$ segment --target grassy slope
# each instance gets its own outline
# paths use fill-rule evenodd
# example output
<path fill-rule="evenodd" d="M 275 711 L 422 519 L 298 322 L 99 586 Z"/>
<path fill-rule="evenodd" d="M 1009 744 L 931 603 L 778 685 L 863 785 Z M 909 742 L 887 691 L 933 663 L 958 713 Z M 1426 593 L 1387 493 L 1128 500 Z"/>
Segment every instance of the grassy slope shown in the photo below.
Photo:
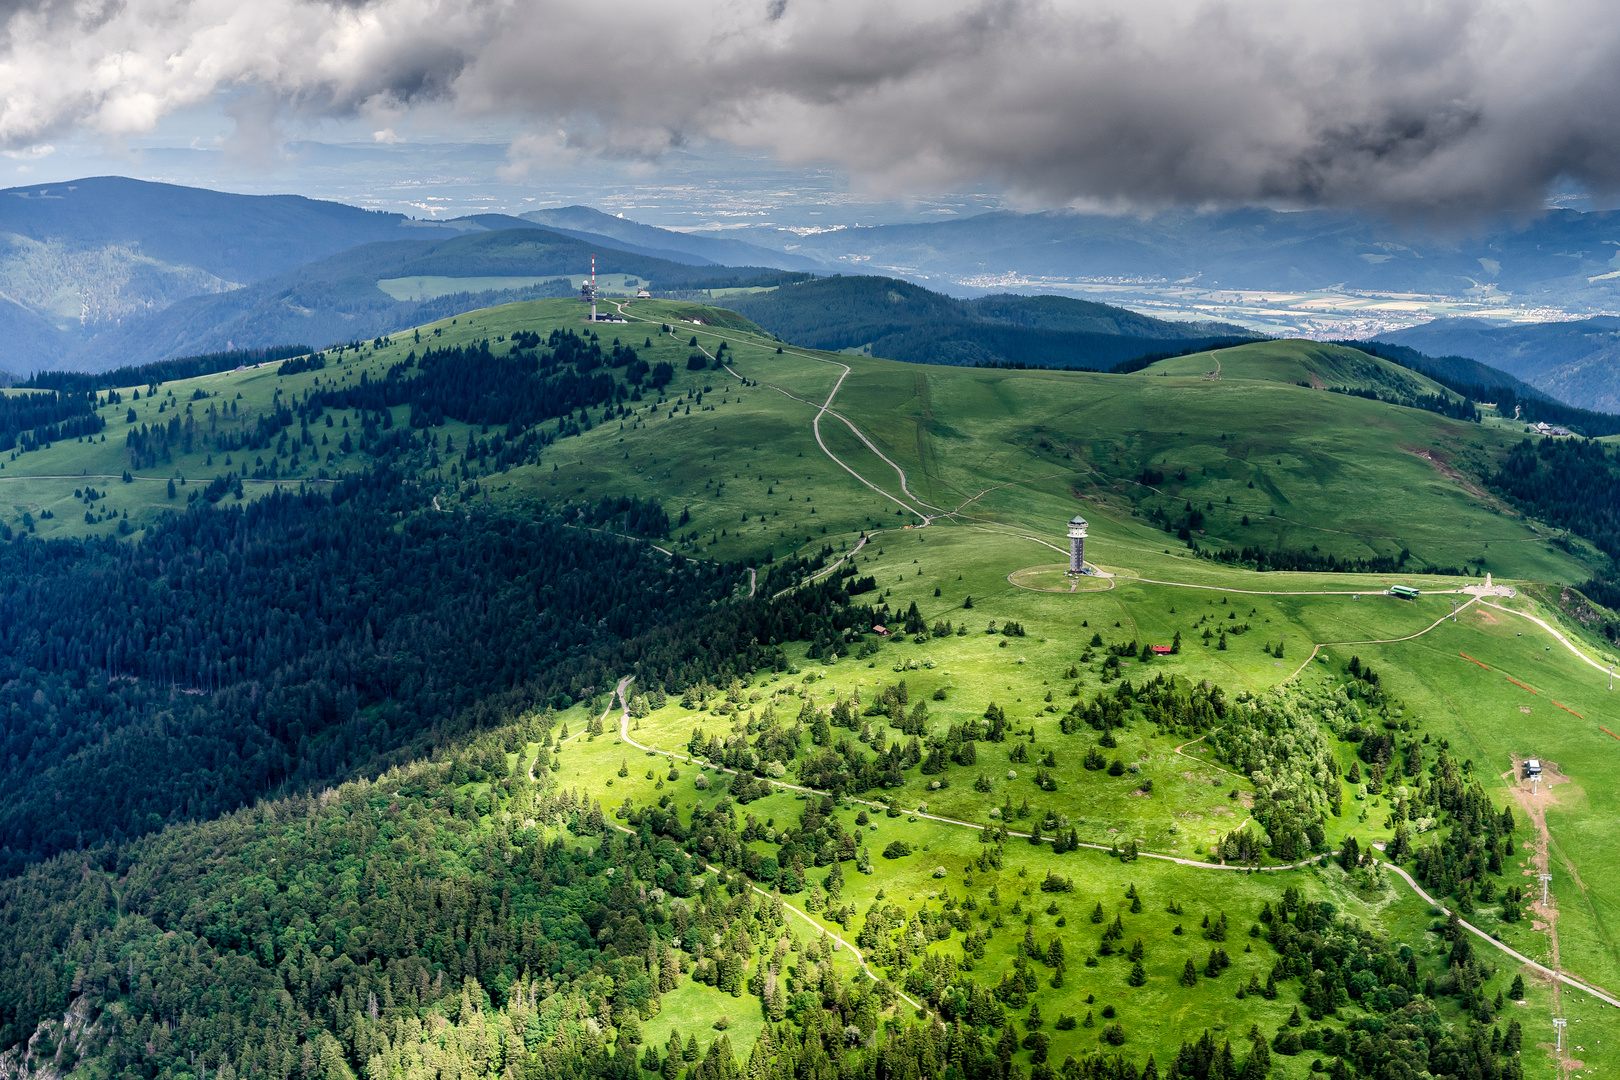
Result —
<path fill-rule="evenodd" d="M 1228 790 L 1245 787 L 1133 731 L 1121 743 L 1159 783 L 1151 800 L 1127 796 L 1120 783 L 1078 767 L 1084 736 L 1060 737 L 1042 699 L 1049 689 L 1064 708 L 1065 672 L 1094 628 L 1108 640 L 1185 638 L 1184 653 L 1151 666 L 1236 689 L 1269 687 L 1289 675 L 1315 643 L 1401 637 L 1421 630 L 1451 607 L 1441 596 L 1406 604 L 1378 596 L 1260 596 L 1239 590 L 1379 590 L 1395 577 L 1241 573 L 1197 559 L 1145 517 L 1155 506 L 1210 501 L 1209 538 L 1308 546 L 1347 555 L 1411 550 L 1434 563 L 1480 556 L 1499 578 L 1578 580 L 1586 568 L 1487 496 L 1456 483 L 1412 449 L 1464 466 L 1493 452 L 1494 430 L 1293 385 L 1298 370 L 1343 377 L 1314 346 L 1271 343 L 1221 352 L 1222 379 L 1206 382 L 1210 358 L 1181 358 L 1130 376 L 924 368 L 857 358 L 834 404 L 905 471 L 918 498 L 960 514 L 921 531 L 881 533 L 858 557 L 899 608 L 915 600 L 927 618 L 969 619 L 970 635 L 921 645 L 893 642 L 870 665 L 842 662 L 812 687 L 822 699 L 896 679 L 895 661 L 934 661 L 906 673 L 915 691 L 947 687 L 947 701 L 930 703 L 935 725 L 979 715 L 992 699 L 1058 751 L 1060 791 L 1049 798 L 1025 780 L 1009 781 L 988 746 L 978 769 L 953 768 L 951 788 L 929 793 L 915 774 L 901 797 L 974 821 L 1009 794 L 1066 812 L 1089 841 L 1137 835 L 1150 849 L 1185 854 L 1241 820 Z M 716 330 L 717 312 L 645 302 L 632 308 L 653 325 L 598 328 L 678 367 L 679 416 L 648 401 L 635 421 L 605 425 L 551 448 L 544 464 L 483 481 L 498 500 L 632 493 L 662 498 L 672 517 L 690 505 L 689 551 L 721 558 L 790 551 L 805 544 L 850 547 L 862 530 L 918 521 L 828 459 L 816 444 L 810 421 L 842 369 L 799 350 L 781 353 L 745 325 Z M 1336 648 L 1304 678 L 1329 678 L 1352 651 L 1378 664 L 1424 732 L 1493 771 L 1532 749 L 1574 776 L 1549 818 L 1558 852 L 1580 870 L 1584 890 L 1557 868 L 1563 960 L 1574 972 L 1607 985 L 1620 984 L 1620 957 L 1610 942 L 1614 901 L 1606 818 L 1572 787 L 1596 791 L 1612 771 L 1613 740 L 1600 732 L 1602 676 L 1551 645 L 1541 629 L 1489 609 L 1405 644 Z M 1167 983 L 1155 966 L 1179 967 L 1181 940 L 1160 934 L 1156 896 L 1190 887 L 1233 914 L 1257 906 L 1256 882 L 1279 892 L 1284 881 L 1065 856 L 1085 895 L 1059 905 L 1073 913 L 1135 881 L 1148 891 L 1151 992 Z M 109 530 L 84 525 L 69 473 L 121 473 L 125 403 L 110 412 L 106 443 L 66 443 L 6 463 L 0 479 L 14 524 L 26 506 L 63 508 L 38 527 L 46 536 Z M 1275 1026 L 1274 1002 L 1241 1010 L 1229 993 L 1134 998 L 1127 1025 L 1160 1024 L 1151 1045 L 1170 1049 L 1186 1030 L 1223 1021 L 1236 1037 L 1254 1020 Z M 1008 577 L 1023 567 L 1060 562 L 1061 525 L 1078 507 L 1092 520 L 1091 559 L 1129 574 L 1109 590 L 1053 593 L 1017 588 Z M 879 886 L 916 904 L 936 889 L 925 871 L 977 849 L 959 826 L 905 824 L 931 851 L 850 883 L 860 910 Z M 240 408 L 267 408 L 274 392 L 379 372 L 412 346 L 403 342 L 320 373 L 279 378 L 268 368 L 195 381 Z M 1362 898 L 1322 871 L 1296 874 L 1430 954 L 1438 947 L 1404 888 Z M 575 303 L 539 302 L 477 313 L 442 326 L 441 343 L 579 323 Z M 908 505 L 895 473 L 830 414 L 820 422 L 824 440 L 859 474 Z M 579 750 L 563 777 L 618 803 L 606 786 L 626 750 L 607 737 Z M 1071 966 L 1071 986 L 1037 997 L 1048 1017 L 1077 1009 L 1072 993 L 1124 994 L 1120 972 Z M 168 507 L 163 474 L 105 486 L 109 502 L 139 520 Z M 1497 665 L 1588 717 L 1582 722 L 1536 698 L 1531 728 L 1517 709 L 1524 692 L 1457 657 L 1458 650 Z M 742 388 L 724 372 L 686 372 L 691 335 L 712 351 L 724 336 L 738 372 L 761 385 Z M 1221 653 L 1197 639 L 1199 618 L 1234 609 L 1255 628 Z M 646 722 L 643 740 L 672 748 L 689 736 L 694 717 L 673 704 Z M 1051 854 L 1014 843 L 1002 893 L 1011 896 L 1018 866 L 1040 875 Z M 1333 834 L 1378 838 L 1381 809 L 1336 821 Z M 1189 476 L 1152 493 L 1130 480 L 1145 466 Z M 987 619 L 1023 621 L 1031 636 L 1010 640 L 981 633 Z M 749 809 L 785 822 L 798 811 L 785 793 Z M 1523 924 L 1504 931 L 1527 952 L 1546 951 L 1546 938 Z M 1010 962 L 1011 930 L 993 941 L 989 975 Z M 685 315 L 711 323 L 660 336 L 657 323 Z M 200 453 L 174 466 L 192 480 L 213 475 Z M 990 796 L 971 790 L 979 770 L 996 779 Z M 136 406 L 145 423 L 157 419 L 155 403 Z M 1260 651 L 1282 637 L 1285 660 Z M 191 382 L 160 390 L 189 398 Z M 1213 587 L 1200 591 L 1140 578 Z"/>

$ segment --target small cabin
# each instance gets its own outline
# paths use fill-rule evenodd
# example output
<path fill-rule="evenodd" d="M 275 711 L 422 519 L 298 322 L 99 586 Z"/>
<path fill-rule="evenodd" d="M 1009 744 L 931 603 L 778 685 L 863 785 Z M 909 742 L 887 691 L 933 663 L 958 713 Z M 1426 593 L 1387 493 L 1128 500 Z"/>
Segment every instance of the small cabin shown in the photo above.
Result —
<path fill-rule="evenodd" d="M 880 636 L 886 636 L 889 634 L 889 630 L 883 625 L 879 624 L 875 624 L 871 629 Z"/>
<path fill-rule="evenodd" d="M 1524 769 L 1526 778 L 1539 777 L 1542 773 L 1542 767 L 1539 759 L 1527 759 L 1524 764 Z"/>
<path fill-rule="evenodd" d="M 1173 647 L 1165 645 L 1152 645 L 1150 648 L 1153 655 L 1170 655 Z"/>
<path fill-rule="evenodd" d="M 1393 585 L 1388 590 L 1388 595 L 1403 599 L 1416 599 L 1421 595 L 1419 590 L 1410 586 L 1400 585 Z"/>

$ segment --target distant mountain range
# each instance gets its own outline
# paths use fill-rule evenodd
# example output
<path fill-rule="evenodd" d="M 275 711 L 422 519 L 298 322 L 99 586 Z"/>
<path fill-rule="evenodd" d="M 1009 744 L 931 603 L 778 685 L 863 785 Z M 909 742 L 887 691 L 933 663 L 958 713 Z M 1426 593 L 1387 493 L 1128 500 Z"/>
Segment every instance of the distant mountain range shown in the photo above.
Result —
<path fill-rule="evenodd" d="M 1582 408 L 1620 414 L 1620 317 L 1596 317 L 1584 320 L 1528 324 L 1502 325 L 1471 319 L 1440 319 L 1398 332 L 1382 335 L 1377 340 L 1403 345 L 1431 354 L 1455 354 L 1468 356 L 1514 375 L 1554 398 Z"/>
<path fill-rule="evenodd" d="M 1620 309 L 1620 214 L 1552 211 L 1530 222 L 1498 222 L 1462 236 L 1431 236 L 1401 225 L 1334 211 L 1283 212 L 1250 209 L 1216 213 L 1168 212 L 1146 218 L 1059 211 L 1028 214 L 993 212 L 936 223 L 847 228 L 810 233 L 755 226 L 724 235 L 838 267 L 896 274 L 938 286 L 1009 275 L 1066 280 L 1103 279 L 1185 281 L 1236 289 L 1344 289 L 1468 296 L 1491 286 L 1527 302 L 1540 301 L 1569 310 Z"/>
<path fill-rule="evenodd" d="M 730 265 L 766 265 L 791 270 L 824 270 L 826 264 L 820 260 L 726 237 L 686 233 L 645 225 L 583 206 L 527 211 L 520 218 L 560 233 L 593 242 L 605 239 L 615 241 L 622 250 L 631 250 L 677 261 L 699 261 Z"/>
<path fill-rule="evenodd" d="M 303 340 L 316 345 L 364 337 L 504 298 L 482 290 L 412 304 L 397 301 L 375 288 L 377 278 L 427 272 L 453 277 L 481 275 L 479 266 L 521 276 L 585 273 L 595 252 L 603 272 L 637 273 L 669 285 L 737 275 L 724 263 L 752 255 L 764 269 L 807 262 L 747 244 L 639 226 L 581 207 L 537 212 L 528 219 L 492 214 L 445 221 L 423 221 L 295 196 L 246 196 L 107 176 L 66 183 L 0 191 L 0 370 L 20 375 L 53 367 L 91 371 L 220 349 L 261 347 Z M 551 238 L 531 244 L 476 239 L 514 230 Z M 574 223 L 564 234 L 550 232 L 539 219 L 549 215 Z M 554 294 L 556 289 L 535 287 L 510 292 L 510 299 Z M 597 235 L 576 227 L 583 222 L 614 230 L 619 236 Z"/>
<path fill-rule="evenodd" d="M 526 224 L 521 227 L 423 239 L 364 244 L 237 290 L 192 296 L 150 316 L 101 335 L 65 360 L 68 369 L 90 372 L 196 354 L 304 340 L 317 345 L 372 337 L 473 309 L 516 300 L 570 295 L 576 290 L 566 275 L 582 275 L 596 253 L 599 273 L 630 274 L 666 287 L 735 285 L 772 273 L 771 268 L 697 265 L 616 250 Z M 420 277 L 439 279 L 439 289 L 454 289 L 458 280 L 469 282 L 468 288 L 417 300 L 397 299 L 377 286 L 381 280 Z M 491 279 L 532 279 L 514 287 L 489 289 L 482 284 Z"/>
<path fill-rule="evenodd" d="M 537 277 L 586 273 L 593 253 L 603 273 L 633 273 L 663 287 L 726 284 L 798 260 L 739 242 L 698 237 L 636 225 L 579 206 L 535 214 L 612 229 L 618 236 L 597 235 L 575 227 L 556 233 L 539 221 L 494 214 L 429 223 L 296 196 L 246 196 L 103 176 L 57 185 L 0 191 L 0 370 L 20 376 L 47 369 L 94 371 L 225 349 L 266 347 L 299 341 L 321 344 L 358 339 L 491 303 L 571 292 L 568 283 L 536 282 L 521 288 L 490 290 L 480 284 L 423 301 L 398 301 L 375 285 L 379 279 L 417 275 L 451 278 Z M 763 264 L 740 269 L 714 257 L 757 255 Z"/>
<path fill-rule="evenodd" d="M 757 226 L 723 233 L 690 233 L 656 228 L 580 206 L 428 222 L 295 196 L 248 196 L 102 176 L 69 183 L 0 191 L 0 371 L 20 375 L 46 369 L 100 370 L 217 350 L 354 340 L 507 299 L 557 294 L 571 287 L 553 279 L 586 271 L 593 253 L 600 271 L 639 275 L 661 291 L 718 287 L 782 271 L 863 276 L 724 301 L 785 338 L 832 348 L 866 347 L 883 355 L 934 362 L 1097 366 L 1116 354 L 1161 351 L 1246 333 L 1232 324 L 1169 322 L 1082 300 L 1049 304 L 998 297 L 998 277 L 1185 280 L 1251 290 L 1325 287 L 1458 295 L 1500 290 L 1573 310 L 1620 308 L 1620 216 L 1557 211 L 1535 221 L 1486 229 L 1471 239 L 1442 241 L 1349 215 L 1327 212 L 1169 213 L 1146 219 L 1072 213 L 992 213 L 940 223 L 797 232 Z M 1467 320 L 1442 320 L 1379 338 L 1441 358 L 1470 357 L 1571 405 L 1620 412 L 1620 377 L 1614 374 L 1620 319 L 1597 317 L 1577 322 L 1505 327 Z M 431 299 L 399 299 L 377 287 L 378 280 L 414 275 L 438 277 Z M 931 285 L 929 293 L 885 277 L 878 287 L 872 270 Z"/>
<path fill-rule="evenodd" d="M 871 355 L 918 363 L 965 365 L 1020 364 L 1032 367 L 1074 367 L 1103 370 L 1146 356 L 1198 350 L 1218 343 L 1255 340 L 1257 336 L 1241 327 L 1226 324 L 1173 322 L 1151 318 L 1120 308 L 1064 297 L 998 295 L 965 302 L 898 279 L 870 276 L 820 278 L 748 295 L 736 295 L 713 301 L 743 315 L 771 333 L 800 346 L 828 350 L 859 349 Z"/>

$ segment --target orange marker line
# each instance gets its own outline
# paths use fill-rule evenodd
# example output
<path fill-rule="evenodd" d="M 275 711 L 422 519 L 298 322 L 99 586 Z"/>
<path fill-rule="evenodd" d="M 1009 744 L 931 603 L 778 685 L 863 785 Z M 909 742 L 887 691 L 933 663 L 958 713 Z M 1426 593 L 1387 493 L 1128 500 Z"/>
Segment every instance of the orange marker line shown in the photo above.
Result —
<path fill-rule="evenodd" d="M 1584 719 L 1584 717 L 1580 714 L 1556 701 L 1557 700 L 1553 700 L 1553 704 L 1567 712 L 1571 713 L 1579 718 Z"/>
<path fill-rule="evenodd" d="M 1616 734 L 1605 727 L 1601 727 L 1599 729 L 1617 739 L 1620 739 L 1620 735 L 1616 735 Z"/>
<path fill-rule="evenodd" d="M 1539 692 L 1518 681 L 1509 676 L 1505 676 L 1507 680 L 1534 694 L 1539 694 Z"/>
<path fill-rule="evenodd" d="M 1464 658 L 1487 670 L 1491 670 L 1491 668 L 1465 653 L 1461 652 L 1458 654 Z"/>

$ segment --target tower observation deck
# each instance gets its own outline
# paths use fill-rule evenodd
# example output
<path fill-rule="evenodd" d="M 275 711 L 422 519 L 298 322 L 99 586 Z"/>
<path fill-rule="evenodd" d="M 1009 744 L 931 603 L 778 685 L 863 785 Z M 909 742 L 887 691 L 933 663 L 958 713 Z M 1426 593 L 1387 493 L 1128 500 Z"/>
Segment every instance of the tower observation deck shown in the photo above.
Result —
<path fill-rule="evenodd" d="M 1068 522 L 1068 535 L 1071 541 L 1069 574 L 1087 574 L 1084 559 L 1084 544 L 1087 534 L 1087 523 L 1083 517 L 1077 515 Z"/>

